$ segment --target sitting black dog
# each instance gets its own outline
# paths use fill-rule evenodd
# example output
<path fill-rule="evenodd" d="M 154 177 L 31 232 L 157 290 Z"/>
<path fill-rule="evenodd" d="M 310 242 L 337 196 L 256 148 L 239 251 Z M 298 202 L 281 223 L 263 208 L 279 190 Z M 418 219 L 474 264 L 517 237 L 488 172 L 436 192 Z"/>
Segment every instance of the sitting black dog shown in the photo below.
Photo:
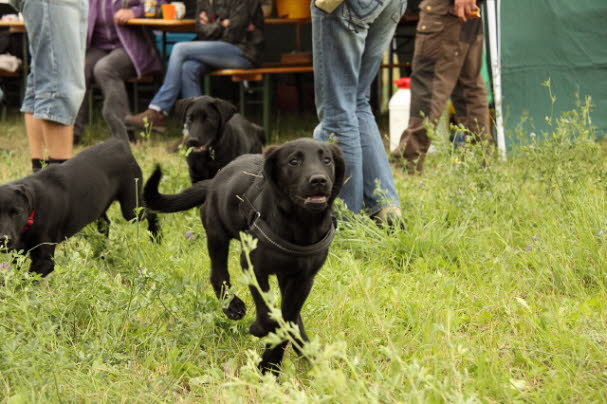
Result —
<path fill-rule="evenodd" d="M 238 114 L 235 106 L 227 101 L 207 96 L 201 96 L 179 100 L 176 104 L 176 111 L 184 123 L 184 145 L 191 149 L 186 158 L 192 183 L 213 178 L 219 170 L 240 155 L 250 153 L 261 153 L 262 146 L 265 142 L 264 129 L 246 120 L 242 115 Z"/>
<path fill-rule="evenodd" d="M 176 212 L 202 204 L 201 217 L 206 233 L 211 265 L 211 282 L 218 299 L 229 298 L 226 291 L 231 287 L 227 266 L 230 239 L 239 239 L 239 232 L 248 232 L 258 239 L 257 247 L 250 256 L 258 283 L 265 292 L 269 289 L 268 277 L 272 274 L 276 275 L 280 286 L 283 318 L 298 325 L 302 339 L 307 340 L 300 314 L 303 305 L 312 287 L 314 277 L 325 261 L 335 230 L 332 205 L 340 190 L 344 180 L 344 163 L 340 149 L 334 145 L 309 139 L 298 139 L 267 150 L 264 156 L 259 154 L 241 156 L 221 170 L 214 179 L 200 182 L 177 195 L 163 195 L 158 193 L 158 186 L 162 175 L 159 166 L 145 185 L 144 198 L 150 209 L 163 212 Z M 269 310 L 256 288 L 250 287 L 256 306 L 256 319 L 249 328 L 252 335 L 262 337 L 275 330 L 277 325 L 269 316 Z M 266 347 L 259 367 L 264 371 L 276 371 L 281 364 L 287 341 L 275 347 Z M 228 318 L 236 320 L 245 316 L 245 306 L 242 300 L 234 295 L 224 311 Z M 245 270 L 248 263 L 241 256 L 241 264 Z"/>
<path fill-rule="evenodd" d="M 0 186 L 0 250 L 22 250 L 29 253 L 31 260 L 30 271 L 46 276 L 54 270 L 53 258 L 56 244 L 75 234 L 88 224 L 99 219 L 98 230 L 107 236 L 109 232 L 109 220 L 105 212 L 113 201 L 118 201 L 121 206 L 122 214 L 126 220 L 147 216 L 149 230 L 155 237 L 158 233 L 157 215 L 150 212 L 137 214 L 137 207 L 141 204 L 142 172 L 130 150 L 126 129 L 121 128 L 121 133 L 99 144 L 86 149 L 62 164 L 49 166 L 36 173 L 15 181 Z"/>

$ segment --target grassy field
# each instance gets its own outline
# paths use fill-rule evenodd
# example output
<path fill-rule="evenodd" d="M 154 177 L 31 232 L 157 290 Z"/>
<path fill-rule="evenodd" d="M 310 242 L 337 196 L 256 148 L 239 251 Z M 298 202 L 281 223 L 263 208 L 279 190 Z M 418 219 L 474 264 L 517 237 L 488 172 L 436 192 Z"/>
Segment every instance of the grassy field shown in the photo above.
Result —
<path fill-rule="evenodd" d="M 207 280 L 209 267 L 202 226 L 195 210 L 162 217 L 164 240 L 159 246 L 148 241 L 144 224 L 125 224 L 116 205 L 111 209 L 112 227 L 109 241 L 102 238 L 90 227 L 57 248 L 55 273 L 41 281 L 22 276 L 8 255 L 0 255 L 0 276 L 6 285 L 0 288 L 0 401 L 10 403 L 53 402 L 373 403 L 380 402 L 607 402 L 607 150 L 592 139 L 587 117 L 582 109 L 552 122 L 554 130 L 542 144 L 520 131 L 527 143 L 506 162 L 495 161 L 485 169 L 474 155 L 454 154 L 446 142 L 437 141 L 438 151 L 428 159 L 425 176 L 408 177 L 394 166 L 407 229 L 395 232 L 380 229 L 365 217 L 355 217 L 341 227 L 302 314 L 312 341 L 306 350 L 312 361 L 300 359 L 288 348 L 280 380 L 258 374 L 256 366 L 263 343 L 247 334 L 253 311 L 251 298 L 238 265 L 238 244 L 234 243 L 230 262 L 237 292 L 250 309 L 244 319 L 234 323 L 225 318 Z M 181 156 L 164 151 L 170 140 L 151 137 L 132 147 L 147 177 L 156 161 L 162 163 L 165 173 L 163 191 L 172 192 L 188 185 L 187 167 Z M 13 153 L 0 153 L 0 184 L 30 172 L 22 124 L 16 118 L 0 126 L 0 147 L 12 149 Z M 281 130 L 279 139 L 310 135 L 310 123 L 301 130 Z M 100 126 L 88 140 L 106 136 Z"/>

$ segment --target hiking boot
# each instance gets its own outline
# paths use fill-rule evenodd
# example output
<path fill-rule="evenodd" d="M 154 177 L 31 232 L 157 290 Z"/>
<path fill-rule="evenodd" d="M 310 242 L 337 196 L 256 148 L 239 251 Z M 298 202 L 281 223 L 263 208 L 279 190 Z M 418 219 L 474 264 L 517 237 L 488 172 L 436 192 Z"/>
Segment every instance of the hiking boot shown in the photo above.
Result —
<path fill-rule="evenodd" d="M 162 113 L 152 109 L 148 109 L 140 114 L 134 115 L 127 115 L 124 120 L 127 125 L 131 127 L 140 128 L 145 129 L 147 125 L 151 130 L 159 132 L 164 132 L 166 129 L 165 123 L 167 116 Z"/>
<path fill-rule="evenodd" d="M 390 228 L 399 228 L 404 229 L 404 223 L 402 219 L 402 215 L 401 210 L 399 207 L 391 205 L 383 208 L 379 211 L 371 216 L 378 226 L 382 227 L 386 226 Z"/>

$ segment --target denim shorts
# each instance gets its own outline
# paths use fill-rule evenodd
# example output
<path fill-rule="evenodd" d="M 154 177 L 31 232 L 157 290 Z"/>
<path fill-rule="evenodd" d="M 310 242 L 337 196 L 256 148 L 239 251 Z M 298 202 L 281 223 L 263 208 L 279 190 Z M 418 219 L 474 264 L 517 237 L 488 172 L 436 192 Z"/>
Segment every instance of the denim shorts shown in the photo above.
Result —
<path fill-rule="evenodd" d="M 31 60 L 26 89 L 21 112 L 33 114 L 34 118 L 53 121 L 65 125 L 73 125 L 85 93 L 84 60 L 86 41 L 86 24 L 88 9 L 88 0 L 21 0 L 20 5 L 24 18 L 30 48 Z"/>

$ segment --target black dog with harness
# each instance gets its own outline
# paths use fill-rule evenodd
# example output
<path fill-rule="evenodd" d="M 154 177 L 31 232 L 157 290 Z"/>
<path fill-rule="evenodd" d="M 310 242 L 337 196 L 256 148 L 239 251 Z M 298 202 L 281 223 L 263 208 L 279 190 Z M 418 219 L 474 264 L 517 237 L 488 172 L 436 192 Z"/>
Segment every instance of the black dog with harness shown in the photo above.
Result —
<path fill-rule="evenodd" d="M 337 146 L 309 139 L 298 139 L 270 149 L 263 155 L 244 155 L 231 162 L 211 180 L 199 182 L 177 195 L 163 195 L 157 192 L 162 173 L 158 167 L 144 187 L 144 198 L 149 208 L 162 212 L 173 212 L 188 209 L 202 203 L 201 216 L 206 233 L 211 265 L 211 282 L 218 299 L 229 299 L 229 304 L 223 310 L 228 318 L 236 320 L 245 316 L 245 303 L 236 296 L 227 296 L 231 286 L 227 265 L 230 239 L 239 239 L 241 232 L 249 232 L 260 241 L 250 255 L 257 281 L 263 291 L 269 291 L 269 275 L 277 276 L 282 298 L 281 310 L 284 320 L 298 324 L 302 345 L 307 339 L 300 313 L 304 303 L 312 287 L 314 277 L 325 261 L 335 233 L 335 222 L 332 213 L 332 205 L 340 190 L 344 180 L 344 163 L 341 151 Z M 256 319 L 250 326 L 250 334 L 262 337 L 275 330 L 278 324 L 269 317 L 269 309 L 256 288 L 250 287 L 256 307 Z M 266 348 L 259 366 L 264 371 L 275 371 L 280 367 L 287 341 L 275 346 Z M 241 267 L 248 269 L 247 259 L 241 256 Z"/>

